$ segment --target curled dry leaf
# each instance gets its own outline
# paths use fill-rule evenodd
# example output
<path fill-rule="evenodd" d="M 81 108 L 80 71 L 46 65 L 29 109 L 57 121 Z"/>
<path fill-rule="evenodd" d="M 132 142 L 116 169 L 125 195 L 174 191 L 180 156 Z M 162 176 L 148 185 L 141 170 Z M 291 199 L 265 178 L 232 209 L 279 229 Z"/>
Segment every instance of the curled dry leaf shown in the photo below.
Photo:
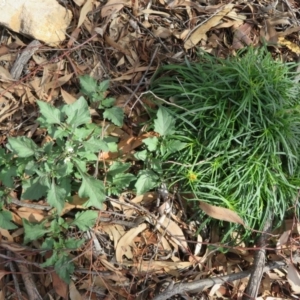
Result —
<path fill-rule="evenodd" d="M 83 299 L 81 295 L 77 289 L 73 281 L 71 281 L 69 285 L 69 292 L 70 300 L 81 300 Z"/>
<path fill-rule="evenodd" d="M 294 263 L 289 263 L 288 270 L 287 279 L 294 293 L 300 293 L 300 277 L 299 272 L 295 267 L 293 264 Z"/>
<path fill-rule="evenodd" d="M 136 236 L 147 228 L 147 224 L 143 223 L 137 227 L 130 230 L 127 233 L 121 237 L 117 245 L 116 250 L 116 258 L 117 262 L 121 263 L 123 255 L 124 255 L 129 259 L 133 258 L 133 254 L 130 248 L 130 245 L 133 245 L 133 241 Z"/>
<path fill-rule="evenodd" d="M 116 13 L 121 10 L 124 6 L 131 7 L 131 1 L 125 0 L 109 0 L 102 8 L 101 13 L 101 17 L 104 18 L 113 14 L 114 13 Z"/>
<path fill-rule="evenodd" d="M 202 201 L 200 201 L 200 208 L 207 214 L 211 217 L 220 220 L 235 223 L 240 224 L 244 226 L 245 225 L 243 220 L 238 216 L 238 214 L 226 208 L 214 206 L 209 204 Z"/>
<path fill-rule="evenodd" d="M 221 10 L 216 12 L 212 17 L 194 31 L 191 34 L 185 42 L 184 47 L 185 49 L 189 49 L 195 46 L 199 43 L 201 39 L 207 39 L 206 33 L 213 27 L 217 25 L 223 17 L 227 15 L 232 9 L 234 6 L 234 4 L 226 4 Z"/>

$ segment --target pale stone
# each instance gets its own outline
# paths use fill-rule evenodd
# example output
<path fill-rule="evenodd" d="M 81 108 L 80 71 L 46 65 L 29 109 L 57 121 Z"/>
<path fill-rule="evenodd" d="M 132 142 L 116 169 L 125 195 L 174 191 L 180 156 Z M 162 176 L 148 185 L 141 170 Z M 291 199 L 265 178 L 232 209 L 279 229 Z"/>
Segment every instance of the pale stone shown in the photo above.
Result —
<path fill-rule="evenodd" d="M 65 39 L 65 32 L 71 21 L 72 17 L 72 12 L 59 4 L 56 0 L 0 0 L 0 25 L 4 26 L 18 33 L 26 35 L 43 42 L 51 46 L 56 46 Z"/>

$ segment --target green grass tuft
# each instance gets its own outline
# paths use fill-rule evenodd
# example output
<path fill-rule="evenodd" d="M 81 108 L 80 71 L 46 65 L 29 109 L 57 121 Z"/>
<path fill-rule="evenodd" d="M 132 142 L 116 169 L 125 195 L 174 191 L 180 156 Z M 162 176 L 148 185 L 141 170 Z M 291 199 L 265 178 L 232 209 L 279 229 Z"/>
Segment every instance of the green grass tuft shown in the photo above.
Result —
<path fill-rule="evenodd" d="M 198 63 L 187 62 L 183 65 L 168 65 L 161 68 L 152 81 L 151 90 L 156 96 L 172 101 L 181 108 L 169 105 L 168 110 L 176 119 L 176 137 L 187 142 L 189 146 L 167 158 L 180 164 L 169 163 L 165 169 L 165 178 L 172 178 L 169 183 L 179 182 L 182 190 L 186 192 L 193 192 L 197 198 L 212 204 L 229 208 L 240 214 L 251 228 L 261 229 L 267 212 L 272 209 L 278 220 L 283 220 L 288 208 L 294 205 L 299 186 L 300 113 L 299 98 L 300 85 L 294 81 L 295 75 L 295 64 L 289 64 L 274 60 L 265 48 L 258 49 L 250 48 L 234 57 L 224 60 L 203 53 Z"/>

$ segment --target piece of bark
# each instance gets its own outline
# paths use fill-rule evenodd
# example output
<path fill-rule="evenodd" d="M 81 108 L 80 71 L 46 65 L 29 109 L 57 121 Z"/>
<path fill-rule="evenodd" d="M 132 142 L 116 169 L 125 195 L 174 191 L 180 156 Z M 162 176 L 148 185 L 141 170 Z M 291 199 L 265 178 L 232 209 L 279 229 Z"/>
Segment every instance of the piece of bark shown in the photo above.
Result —
<path fill-rule="evenodd" d="M 35 52 L 41 45 L 41 43 L 37 40 L 33 40 L 22 52 L 18 58 L 17 58 L 12 67 L 10 73 L 13 79 L 18 80 L 20 79 L 22 72 L 25 66 L 31 57 Z"/>

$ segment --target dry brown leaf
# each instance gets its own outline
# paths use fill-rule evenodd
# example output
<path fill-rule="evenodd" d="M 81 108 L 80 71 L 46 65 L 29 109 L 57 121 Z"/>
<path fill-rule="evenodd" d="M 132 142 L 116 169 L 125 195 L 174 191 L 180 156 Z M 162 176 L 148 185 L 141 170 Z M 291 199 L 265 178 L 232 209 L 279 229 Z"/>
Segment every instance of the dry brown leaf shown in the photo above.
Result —
<path fill-rule="evenodd" d="M 147 224 L 143 223 L 138 226 L 129 230 L 126 234 L 121 237 L 117 245 L 116 250 L 116 261 L 120 263 L 124 260 L 122 258 L 124 254 L 128 259 L 130 259 L 134 256 L 130 248 L 130 245 L 133 245 L 133 241 L 136 236 L 147 228 Z"/>
<path fill-rule="evenodd" d="M 129 266 L 134 266 L 133 271 L 140 272 L 152 272 L 150 271 L 162 272 L 166 271 L 167 272 L 174 270 L 179 270 L 191 267 L 193 263 L 189 262 L 185 262 L 179 261 L 174 262 L 168 261 L 155 261 L 151 260 L 153 261 L 141 261 L 137 266 L 135 262 L 129 262 L 123 263 Z"/>
<path fill-rule="evenodd" d="M 300 277 L 299 272 L 295 267 L 293 264 L 294 263 L 289 263 L 287 277 L 287 279 L 294 293 L 300 293 Z"/>
<path fill-rule="evenodd" d="M 70 300 L 83 300 L 82 296 L 81 295 L 77 289 L 73 281 L 71 280 L 70 284 L 69 285 L 69 292 Z"/>
<path fill-rule="evenodd" d="M 61 87 L 61 93 L 62 97 L 66 104 L 70 104 L 74 103 L 77 99 L 73 96 L 67 92 L 63 89 Z"/>
<path fill-rule="evenodd" d="M 84 4 L 85 0 L 73 0 L 73 1 L 76 5 L 80 7 L 81 6 Z"/>
<path fill-rule="evenodd" d="M 178 245 L 179 245 L 183 252 L 186 252 L 188 249 L 188 245 L 186 241 L 185 237 L 181 228 L 172 220 L 168 219 L 164 219 L 162 223 L 162 226 L 163 224 L 164 228 L 158 228 L 161 234 L 164 234 L 167 229 L 168 234 L 169 232 L 170 238 L 171 240 Z"/>
<path fill-rule="evenodd" d="M 248 35 L 253 27 L 253 24 L 247 23 L 237 27 L 234 26 L 234 34 L 233 41 L 232 45 L 234 49 L 240 49 L 244 47 L 244 45 L 250 45 L 252 42 Z"/>
<path fill-rule="evenodd" d="M 278 39 L 278 43 L 281 45 L 285 46 L 290 50 L 293 52 L 298 55 L 300 54 L 300 47 L 295 43 L 289 41 L 284 38 L 285 37 L 279 36 Z"/>
<path fill-rule="evenodd" d="M 168 17 L 170 17 L 170 14 L 164 12 L 152 10 L 153 9 L 145 9 L 141 11 L 138 14 L 139 16 L 145 14 L 153 14 L 162 15 Z"/>
<path fill-rule="evenodd" d="M 101 12 L 101 17 L 104 18 L 113 14 L 121 10 L 124 6 L 131 7 L 131 4 L 132 2 L 128 0 L 108 0 L 108 2 L 102 7 Z"/>
<path fill-rule="evenodd" d="M 191 34 L 186 41 L 185 40 L 184 47 L 185 49 L 189 49 L 197 45 L 200 40 L 203 39 L 207 39 L 206 33 L 213 27 L 217 25 L 221 19 L 231 11 L 234 6 L 234 4 L 227 4 L 218 11 L 209 19 L 203 24 L 191 33 Z"/>
<path fill-rule="evenodd" d="M 277 242 L 276 247 L 277 251 L 281 249 L 283 245 L 285 245 L 288 241 L 290 236 L 291 230 L 286 230 L 288 231 L 283 232 Z"/>
<path fill-rule="evenodd" d="M 70 73 L 70 74 L 65 75 L 57 79 L 56 78 L 54 79 L 49 83 L 45 85 L 45 89 L 46 93 L 50 88 L 54 89 L 58 87 L 60 87 L 66 83 L 72 78 L 73 74 L 74 73 Z"/>
<path fill-rule="evenodd" d="M 93 4 L 94 0 L 86 0 L 86 1 L 80 12 L 80 14 L 77 27 L 78 28 L 82 25 L 85 19 L 87 14 L 93 9 Z"/>
<path fill-rule="evenodd" d="M 243 220 L 238 216 L 238 214 L 233 211 L 226 208 L 214 206 L 209 204 L 202 201 L 200 201 L 200 208 L 208 215 L 213 218 L 224 221 L 231 222 L 243 225 L 244 226 L 245 225 Z"/>
<path fill-rule="evenodd" d="M 68 298 L 68 285 L 58 276 L 56 272 L 52 272 L 51 274 L 52 278 L 53 289 L 54 289 L 56 293 L 64 299 L 67 300 Z"/>
<path fill-rule="evenodd" d="M 160 26 L 156 29 L 153 29 L 152 31 L 155 36 L 158 37 L 165 39 L 171 36 L 172 34 L 171 30 L 169 28 L 165 28 L 165 27 Z"/>

